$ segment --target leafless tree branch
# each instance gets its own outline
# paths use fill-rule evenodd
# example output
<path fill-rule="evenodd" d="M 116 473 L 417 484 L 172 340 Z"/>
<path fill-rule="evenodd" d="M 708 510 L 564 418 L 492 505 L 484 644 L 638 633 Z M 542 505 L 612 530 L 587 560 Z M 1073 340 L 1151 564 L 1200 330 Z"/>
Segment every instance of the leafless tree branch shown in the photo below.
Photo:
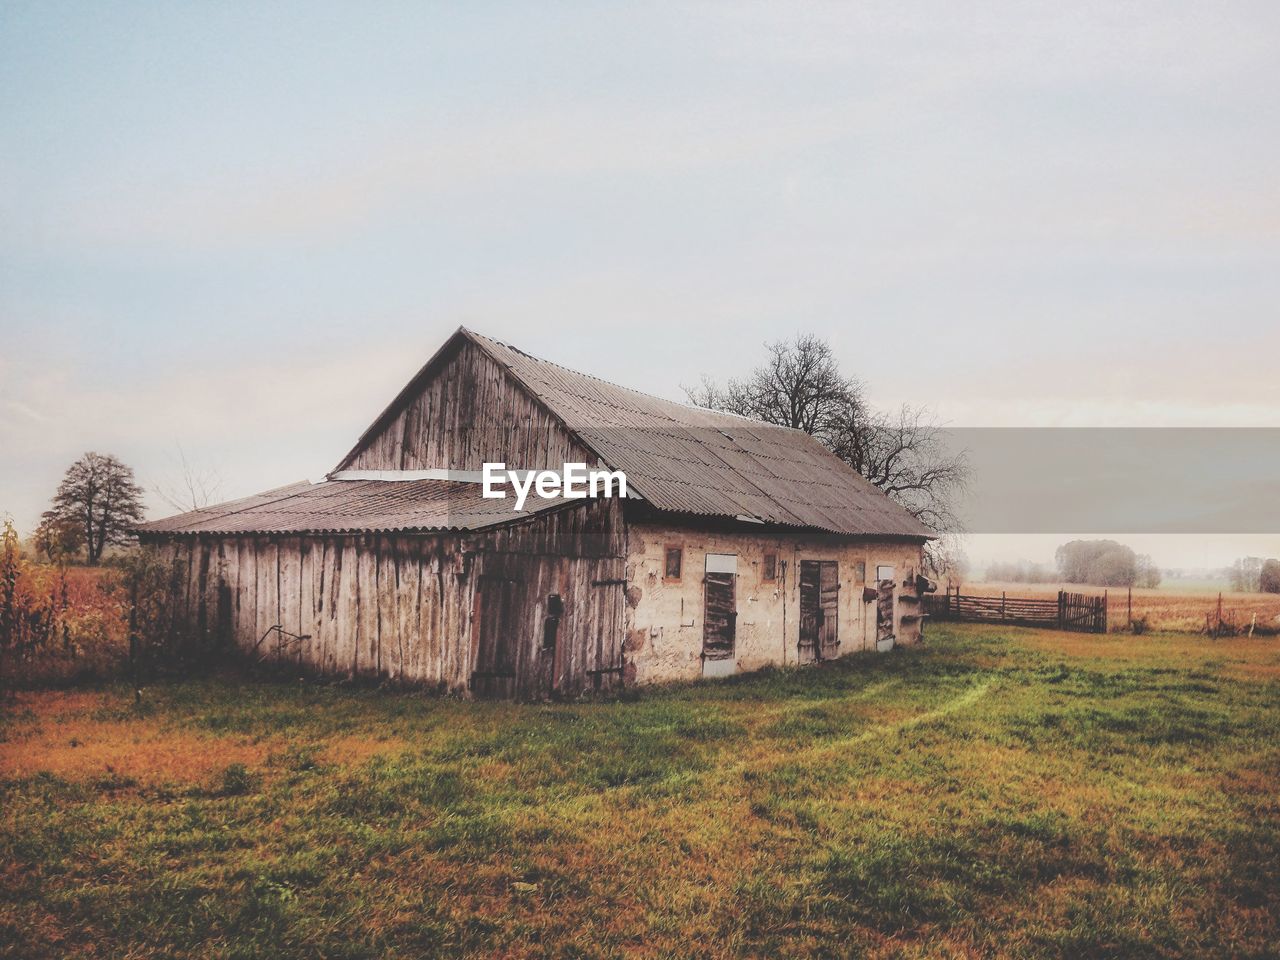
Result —
<path fill-rule="evenodd" d="M 152 485 L 153 491 L 163 502 L 176 511 L 185 512 L 200 509 L 220 500 L 222 478 L 216 467 L 194 462 L 179 442 L 175 447 L 175 453 L 169 454 L 170 470 L 168 476 Z"/>

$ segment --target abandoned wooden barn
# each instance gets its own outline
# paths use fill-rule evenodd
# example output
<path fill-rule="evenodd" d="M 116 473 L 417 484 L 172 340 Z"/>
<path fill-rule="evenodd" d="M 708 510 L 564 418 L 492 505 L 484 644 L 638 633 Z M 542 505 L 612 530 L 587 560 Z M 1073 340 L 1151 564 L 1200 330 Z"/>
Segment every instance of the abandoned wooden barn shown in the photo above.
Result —
<path fill-rule="evenodd" d="M 481 696 L 539 699 L 613 690 L 625 685 L 723 675 L 773 664 L 805 663 L 919 639 L 922 626 L 922 549 L 931 532 L 813 439 L 797 431 L 666 401 L 543 361 L 468 330 L 459 329 L 395 398 L 324 481 L 301 483 L 144 525 L 139 539 L 174 562 L 179 624 L 196 642 L 230 644 L 255 657 L 288 661 L 320 674 L 379 677 Z M 627 497 L 575 499 L 530 497 L 519 512 L 511 499 L 483 498 L 480 477 L 486 461 L 524 470 L 561 470 L 569 462 L 625 473 Z"/>

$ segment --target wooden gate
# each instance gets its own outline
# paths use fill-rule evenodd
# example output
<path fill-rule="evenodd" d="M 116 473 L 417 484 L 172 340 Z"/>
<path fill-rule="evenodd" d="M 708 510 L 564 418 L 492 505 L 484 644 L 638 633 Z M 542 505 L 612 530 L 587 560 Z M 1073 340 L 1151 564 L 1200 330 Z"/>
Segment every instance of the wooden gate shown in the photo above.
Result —
<path fill-rule="evenodd" d="M 838 615 L 839 583 L 837 561 L 801 560 L 799 581 L 800 603 L 799 662 L 806 663 L 821 659 L 833 659 L 839 656 Z"/>
<path fill-rule="evenodd" d="M 932 620 L 945 621 L 999 623 L 1009 625 L 1052 628 L 1081 632 L 1105 633 L 1107 629 L 1107 597 L 1060 591 L 1056 599 L 1010 597 L 1003 593 L 999 596 L 971 596 L 948 590 L 946 594 L 925 596 L 925 610 Z"/>

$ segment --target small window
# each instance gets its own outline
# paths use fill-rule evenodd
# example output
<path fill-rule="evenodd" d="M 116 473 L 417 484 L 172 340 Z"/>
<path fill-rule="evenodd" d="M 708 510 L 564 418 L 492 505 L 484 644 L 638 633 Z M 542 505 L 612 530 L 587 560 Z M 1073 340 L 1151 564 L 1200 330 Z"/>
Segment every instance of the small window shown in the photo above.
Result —
<path fill-rule="evenodd" d="M 664 580 L 680 580 L 682 575 L 682 563 L 683 551 L 681 546 L 675 545 L 667 545 L 665 554 Z"/>
<path fill-rule="evenodd" d="M 765 553 L 763 558 L 762 569 L 762 579 L 766 582 L 772 582 L 777 580 L 777 553 Z"/>
<path fill-rule="evenodd" d="M 863 583 L 866 579 L 866 561 L 857 561 L 854 565 L 854 570 L 855 582 Z"/>
<path fill-rule="evenodd" d="M 876 575 L 878 581 L 895 580 L 895 571 L 893 565 L 878 565 Z"/>
<path fill-rule="evenodd" d="M 544 622 L 544 631 L 542 641 L 542 649 L 546 651 L 555 650 L 558 634 L 558 630 L 563 612 L 563 602 L 560 594 L 549 594 L 547 600 L 547 615 Z"/>

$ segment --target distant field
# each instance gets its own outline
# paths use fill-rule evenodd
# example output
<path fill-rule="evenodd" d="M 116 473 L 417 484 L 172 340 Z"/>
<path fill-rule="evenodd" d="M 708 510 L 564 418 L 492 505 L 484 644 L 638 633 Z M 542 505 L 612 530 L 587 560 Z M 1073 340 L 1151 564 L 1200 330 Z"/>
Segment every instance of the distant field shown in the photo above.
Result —
<path fill-rule="evenodd" d="M 646 692 L 624 703 L 523 706 L 221 676 L 149 688 L 139 709 L 127 688 L 27 693 L 0 709 L 0 956 L 12 958 L 373 957 L 1275 957 L 1280 940 L 1280 640 L 1067 634 L 974 626 L 934 627 L 925 648 L 851 657 L 830 665 Z"/>
<path fill-rule="evenodd" d="M 1145 616 L 1151 629 L 1184 632 L 1204 631 L 1206 614 L 1216 611 L 1219 590 L 1215 588 L 1194 589 L 1188 583 L 1176 583 L 1168 588 L 1147 589 L 1133 588 L 1133 616 L 1137 618 Z M 1004 591 L 1010 596 L 1035 597 L 1054 597 L 1061 590 L 1101 596 L 1107 590 L 1109 621 L 1113 627 L 1124 624 L 1127 617 L 1127 587 L 1106 588 L 1075 584 L 1028 584 L 1005 582 L 966 583 L 961 588 L 965 595 L 998 596 Z M 1258 626 L 1274 632 L 1280 629 L 1280 594 L 1238 593 L 1223 590 L 1222 594 L 1224 617 L 1234 612 L 1237 624 L 1247 629 L 1256 614 Z"/>

